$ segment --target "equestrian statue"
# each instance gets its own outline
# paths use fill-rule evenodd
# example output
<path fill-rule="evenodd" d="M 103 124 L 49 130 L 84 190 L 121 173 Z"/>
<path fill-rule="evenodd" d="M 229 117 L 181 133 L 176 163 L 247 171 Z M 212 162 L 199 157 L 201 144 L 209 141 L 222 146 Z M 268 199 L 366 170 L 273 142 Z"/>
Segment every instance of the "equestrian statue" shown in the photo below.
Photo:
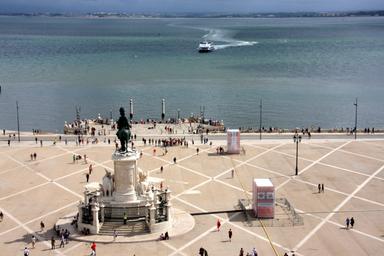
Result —
<path fill-rule="evenodd" d="M 128 148 L 128 143 L 131 137 L 131 133 L 130 130 L 131 126 L 128 121 L 128 120 L 125 115 L 125 111 L 123 107 L 121 107 L 119 111 L 120 113 L 120 117 L 118 121 L 117 122 L 117 128 L 118 130 L 116 134 L 118 138 L 120 141 L 121 146 L 119 150 L 119 152 L 123 152 L 121 153 L 127 152 Z"/>

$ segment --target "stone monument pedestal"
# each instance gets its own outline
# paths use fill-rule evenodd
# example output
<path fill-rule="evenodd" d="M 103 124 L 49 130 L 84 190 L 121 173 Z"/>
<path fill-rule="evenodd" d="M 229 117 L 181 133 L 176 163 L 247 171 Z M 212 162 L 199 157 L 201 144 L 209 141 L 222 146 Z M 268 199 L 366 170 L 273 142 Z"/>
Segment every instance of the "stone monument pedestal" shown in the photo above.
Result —
<path fill-rule="evenodd" d="M 137 161 L 139 158 L 139 153 L 135 151 L 129 151 L 124 153 L 116 152 L 111 156 L 114 161 L 114 186 L 113 199 L 112 201 L 117 204 L 122 203 L 132 203 L 137 201 L 137 194 L 135 190 L 136 185 L 137 167 Z"/>
<path fill-rule="evenodd" d="M 85 189 L 84 196 L 84 201 L 80 201 L 78 208 L 78 230 L 86 236 L 89 234 L 99 234 L 106 235 L 114 233 L 115 231 L 122 232 L 126 235 L 135 234 L 126 225 L 142 227 L 143 231 L 158 232 L 168 232 L 172 227 L 172 218 L 170 198 L 170 189 L 155 188 L 147 179 L 148 174 L 137 167 L 137 162 L 141 155 L 134 149 L 128 147 L 130 137 L 130 125 L 125 115 L 124 109 L 120 107 L 120 117 L 117 123 L 118 131 L 116 134 L 120 140 L 121 148 L 112 154 L 112 159 L 114 162 L 114 173 L 105 169 L 106 173 L 102 179 L 102 184 L 97 183 L 92 185 L 88 184 Z"/>
<path fill-rule="evenodd" d="M 169 231 L 172 227 L 172 216 L 170 198 L 171 191 L 168 188 L 164 190 L 157 188 L 147 180 L 147 174 L 138 168 L 137 162 L 140 157 L 139 152 L 129 149 L 125 152 L 116 151 L 111 155 L 114 162 L 114 173 L 107 171 L 102 180 L 102 184 L 97 183 L 87 184 L 84 194 L 84 202 L 79 203 L 79 217 L 78 226 L 82 233 L 109 235 L 115 230 L 129 236 L 132 231 L 127 231 L 126 225 L 136 225 L 143 228 L 143 231 L 148 231 L 153 233 L 157 233 Z"/>

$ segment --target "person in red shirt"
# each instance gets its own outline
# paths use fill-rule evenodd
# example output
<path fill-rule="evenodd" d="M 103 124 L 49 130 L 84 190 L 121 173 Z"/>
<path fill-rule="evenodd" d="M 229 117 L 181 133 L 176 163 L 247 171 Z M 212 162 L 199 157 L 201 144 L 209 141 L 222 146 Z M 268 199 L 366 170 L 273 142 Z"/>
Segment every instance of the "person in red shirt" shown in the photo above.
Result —
<path fill-rule="evenodd" d="M 94 241 L 91 246 L 91 249 L 94 251 L 96 251 L 96 244 Z"/>
<path fill-rule="evenodd" d="M 217 226 L 217 231 L 221 231 L 220 230 L 221 223 L 219 219 L 218 219 L 216 224 Z"/>

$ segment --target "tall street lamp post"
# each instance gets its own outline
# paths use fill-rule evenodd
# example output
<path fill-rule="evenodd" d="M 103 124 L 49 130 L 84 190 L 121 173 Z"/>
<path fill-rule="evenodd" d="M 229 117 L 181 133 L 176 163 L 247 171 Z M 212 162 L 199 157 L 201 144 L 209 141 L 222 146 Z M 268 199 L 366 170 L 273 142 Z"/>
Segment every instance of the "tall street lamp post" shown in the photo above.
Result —
<path fill-rule="evenodd" d="M 298 145 L 300 141 L 301 143 L 301 135 L 299 135 L 296 133 L 293 137 L 293 139 L 296 144 L 296 163 L 295 174 L 297 177 L 298 173 Z"/>
<path fill-rule="evenodd" d="M 262 137 L 262 99 L 260 99 L 260 106 L 259 104 L 260 111 L 260 115 L 259 130 L 259 138 L 261 141 Z"/>
<path fill-rule="evenodd" d="M 355 125 L 354 129 L 355 135 L 354 137 L 356 141 L 357 135 L 357 112 L 358 102 L 356 97 L 356 100 L 354 104 L 355 108 Z"/>
<path fill-rule="evenodd" d="M 19 114 L 19 108 L 18 101 L 16 101 L 17 118 L 17 122 L 18 138 L 18 142 L 20 142 L 20 129 Z"/>

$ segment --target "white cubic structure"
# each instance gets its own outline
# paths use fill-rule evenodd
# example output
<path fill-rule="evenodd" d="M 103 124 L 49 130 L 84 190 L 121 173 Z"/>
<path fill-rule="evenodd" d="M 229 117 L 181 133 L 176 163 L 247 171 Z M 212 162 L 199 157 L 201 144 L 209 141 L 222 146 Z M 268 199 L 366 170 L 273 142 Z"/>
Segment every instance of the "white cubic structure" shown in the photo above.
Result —
<path fill-rule="evenodd" d="M 228 129 L 227 132 L 227 153 L 234 154 L 239 154 L 241 149 L 240 146 L 240 133 L 239 129 Z"/>
<path fill-rule="evenodd" d="M 270 179 L 254 179 L 252 184 L 253 190 L 253 196 L 252 205 L 254 213 L 258 218 L 274 218 L 275 194 L 275 189 Z"/>

